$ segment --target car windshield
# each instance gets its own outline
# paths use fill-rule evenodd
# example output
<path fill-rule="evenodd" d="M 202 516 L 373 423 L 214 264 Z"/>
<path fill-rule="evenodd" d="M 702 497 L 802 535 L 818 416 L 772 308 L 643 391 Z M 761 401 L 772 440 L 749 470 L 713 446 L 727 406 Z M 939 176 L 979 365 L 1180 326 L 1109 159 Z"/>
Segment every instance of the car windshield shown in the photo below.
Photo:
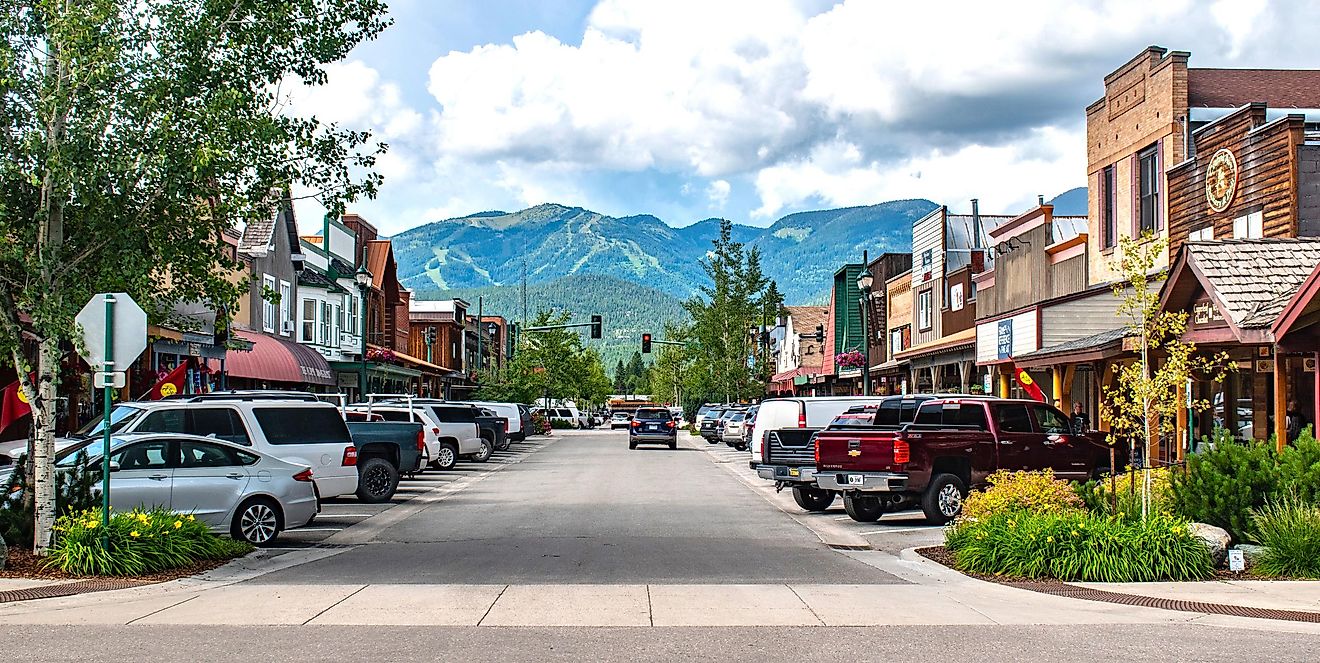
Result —
<path fill-rule="evenodd" d="M 728 417 L 728 421 L 733 422 L 737 422 L 742 421 L 745 417 L 744 413 L 738 412 L 740 413 L 735 413 Z"/>
<path fill-rule="evenodd" d="M 110 417 L 111 424 L 110 429 L 111 434 L 117 433 L 126 428 L 141 416 L 146 411 L 141 408 L 129 405 L 117 405 L 111 410 Z M 75 435 L 79 437 L 94 437 L 104 433 L 104 417 L 98 417 L 77 431 Z"/>
<path fill-rule="evenodd" d="M 672 415 L 666 410 L 638 410 L 635 416 L 636 419 L 643 420 L 672 420 Z"/>

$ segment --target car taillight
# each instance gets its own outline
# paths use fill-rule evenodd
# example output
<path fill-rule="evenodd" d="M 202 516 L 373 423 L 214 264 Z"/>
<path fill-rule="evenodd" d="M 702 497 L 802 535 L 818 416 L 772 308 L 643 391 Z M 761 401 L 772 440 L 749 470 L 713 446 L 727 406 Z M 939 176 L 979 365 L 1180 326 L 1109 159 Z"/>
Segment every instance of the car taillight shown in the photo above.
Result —
<path fill-rule="evenodd" d="M 507 435 L 510 429 L 510 422 L 506 419 L 504 423 L 504 429 Z"/>
<path fill-rule="evenodd" d="M 345 448 L 343 454 L 341 465 L 344 466 L 355 466 L 357 461 L 357 451 L 355 447 L 350 445 Z"/>
<path fill-rule="evenodd" d="M 641 425 L 639 421 L 631 421 L 631 426 L 635 428 L 640 427 L 640 425 Z"/>
<path fill-rule="evenodd" d="M 820 442 L 818 437 L 814 441 L 814 459 L 817 466 L 821 465 L 820 464 Z"/>
<path fill-rule="evenodd" d="M 676 425 L 674 421 L 670 421 L 666 423 L 667 427 L 671 428 L 675 428 Z"/>
<path fill-rule="evenodd" d="M 425 451 L 425 436 L 423 431 L 419 430 L 416 440 L 416 448 L 419 453 Z"/>
<path fill-rule="evenodd" d="M 304 470 L 296 474 L 292 477 L 295 481 L 306 482 L 312 482 L 312 473 L 310 469 L 304 469 Z"/>
<path fill-rule="evenodd" d="M 801 408 L 798 414 L 798 428 L 806 428 L 806 421 L 805 410 L 804 406 L 800 406 Z"/>
<path fill-rule="evenodd" d="M 910 448 L 907 442 L 900 438 L 895 438 L 892 443 L 893 453 L 893 462 L 896 464 L 907 464 L 910 460 Z"/>

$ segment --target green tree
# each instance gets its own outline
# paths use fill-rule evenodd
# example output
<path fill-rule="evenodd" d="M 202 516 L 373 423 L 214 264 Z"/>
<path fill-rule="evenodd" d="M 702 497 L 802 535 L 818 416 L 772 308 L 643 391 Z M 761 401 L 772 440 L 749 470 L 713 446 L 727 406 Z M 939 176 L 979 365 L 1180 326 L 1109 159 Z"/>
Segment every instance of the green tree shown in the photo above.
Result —
<path fill-rule="evenodd" d="M 640 351 L 634 351 L 625 368 L 625 378 L 626 394 L 643 395 L 647 393 L 646 374 L 646 368 L 641 355 Z"/>
<path fill-rule="evenodd" d="M 622 359 L 619 359 L 616 365 L 614 373 L 614 381 L 613 385 L 615 394 L 623 394 L 628 390 L 629 386 L 627 382 L 626 368 Z"/>
<path fill-rule="evenodd" d="M 514 354 L 502 372 L 485 374 L 477 394 L 480 399 L 531 403 L 540 398 L 571 399 L 590 405 L 603 403 L 612 387 L 598 352 L 584 346 L 580 331 L 565 329 L 555 329 L 545 331 L 520 333 Z M 569 314 L 543 310 L 528 324 L 533 327 L 566 324 L 570 318 Z"/>
<path fill-rule="evenodd" d="M 692 319 L 693 370 L 689 376 L 689 390 L 692 395 L 715 400 L 737 401 L 763 394 L 764 382 L 759 379 L 754 350 L 758 326 L 764 321 L 770 284 L 761 270 L 759 249 L 746 250 L 741 243 L 732 241 L 732 224 L 726 220 L 721 222 L 720 232 L 702 266 L 712 285 L 702 287 L 701 293 L 683 304 Z"/>
<path fill-rule="evenodd" d="M 1223 353 L 1210 357 L 1197 356 L 1195 345 L 1181 339 L 1187 328 L 1187 313 L 1183 311 L 1164 311 L 1160 305 L 1160 289 L 1152 278 L 1157 259 L 1166 253 L 1166 240 L 1146 234 L 1138 238 L 1122 237 L 1119 245 L 1120 271 L 1125 278 L 1114 286 L 1115 295 L 1122 298 L 1117 314 L 1127 321 L 1128 334 L 1139 341 L 1139 360 L 1119 367 L 1115 386 L 1105 388 L 1099 409 L 1101 418 L 1109 423 L 1111 435 L 1144 442 L 1142 518 L 1149 512 L 1151 451 L 1157 438 L 1173 438 L 1178 411 L 1189 403 L 1192 411 L 1204 411 L 1210 404 L 1202 399 L 1189 399 L 1184 391 L 1194 373 L 1221 382 L 1227 370 L 1237 368 Z"/>
<path fill-rule="evenodd" d="M 305 0 L 297 2 L 182 0 L 0 0 L 0 120 L 3 124 L 0 163 L 0 353 L 14 364 L 33 412 L 35 551 L 47 548 L 55 515 L 55 477 L 52 465 L 55 406 L 62 349 L 77 341 L 72 317 L 92 294 L 102 291 L 127 291 L 159 322 L 176 302 L 207 302 L 219 310 L 230 310 L 244 286 L 228 283 L 225 275 L 236 266 L 223 239 L 224 230 L 271 216 L 280 200 L 271 193 L 302 184 L 336 213 L 348 199 L 374 195 L 381 178 L 369 171 L 384 145 L 371 145 L 367 134 L 283 113 L 280 85 L 320 85 L 326 83 L 325 64 L 344 58 L 356 45 L 379 34 L 389 23 L 382 0 Z M 21 340 L 26 332 L 36 339 L 32 356 Z"/>
<path fill-rule="evenodd" d="M 691 351 L 685 345 L 679 346 L 666 344 L 659 347 L 654 361 L 648 373 L 648 382 L 649 390 L 653 398 L 658 401 L 684 405 L 688 370 L 692 359 Z M 664 326 L 664 339 L 678 342 L 686 343 L 690 335 L 690 330 L 687 326 L 681 327 L 671 323 Z"/>

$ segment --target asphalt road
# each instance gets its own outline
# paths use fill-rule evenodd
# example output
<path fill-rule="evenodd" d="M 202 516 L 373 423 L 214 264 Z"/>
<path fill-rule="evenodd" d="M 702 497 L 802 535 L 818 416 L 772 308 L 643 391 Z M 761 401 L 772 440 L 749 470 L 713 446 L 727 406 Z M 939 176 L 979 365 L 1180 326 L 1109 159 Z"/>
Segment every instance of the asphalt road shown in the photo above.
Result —
<path fill-rule="evenodd" d="M 676 450 L 649 446 L 629 451 L 625 431 L 556 432 L 555 441 L 376 532 L 360 546 L 326 559 L 265 575 L 253 583 L 452 583 L 499 584 L 612 583 L 900 583 L 899 578 L 836 553 L 713 462 L 705 452 L 683 446 Z"/>

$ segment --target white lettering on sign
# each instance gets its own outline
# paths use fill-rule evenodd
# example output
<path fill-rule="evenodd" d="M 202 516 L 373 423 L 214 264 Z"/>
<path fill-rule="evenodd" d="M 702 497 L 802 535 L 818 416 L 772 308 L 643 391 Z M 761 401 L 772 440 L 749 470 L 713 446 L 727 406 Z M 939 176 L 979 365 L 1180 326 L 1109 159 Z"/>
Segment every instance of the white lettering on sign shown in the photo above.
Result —
<path fill-rule="evenodd" d="M 1193 323 L 1199 325 L 1224 320 L 1217 307 L 1210 301 L 1196 303 L 1193 307 Z"/>

